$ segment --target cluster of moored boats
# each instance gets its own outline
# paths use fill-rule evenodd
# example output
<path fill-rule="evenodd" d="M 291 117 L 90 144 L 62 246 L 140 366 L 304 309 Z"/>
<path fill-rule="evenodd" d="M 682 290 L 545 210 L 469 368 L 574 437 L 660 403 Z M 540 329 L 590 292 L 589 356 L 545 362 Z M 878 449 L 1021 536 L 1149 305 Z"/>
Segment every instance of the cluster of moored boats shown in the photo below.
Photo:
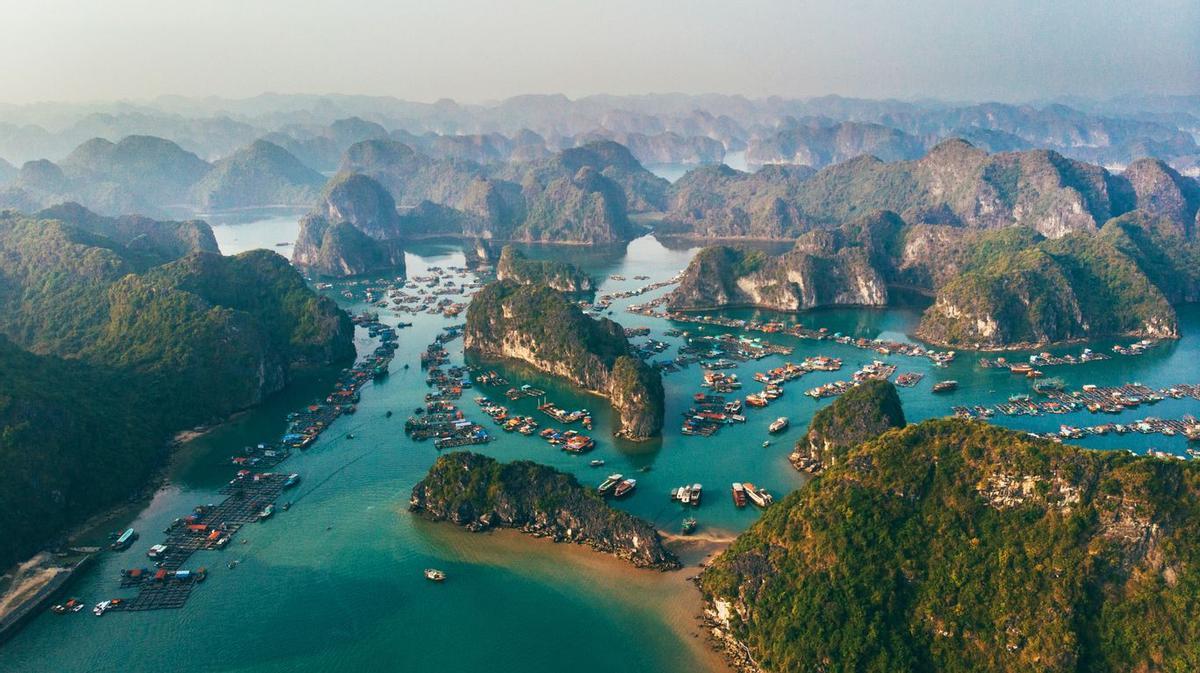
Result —
<path fill-rule="evenodd" d="M 864 382 L 872 380 L 888 380 L 897 370 L 896 365 L 877 360 L 867 364 L 852 374 L 852 381 L 839 380 L 809 389 L 805 394 L 817 400 L 841 395 Z"/>
<path fill-rule="evenodd" d="M 765 322 L 732 318 L 716 315 L 703 315 L 681 312 L 661 312 L 654 310 L 665 302 L 653 301 L 629 306 L 626 311 L 636 314 L 667 319 L 671 321 L 705 325 L 714 325 L 746 331 L 753 331 L 768 334 L 784 334 L 798 338 L 812 340 L 831 340 L 838 343 L 876 352 L 882 355 L 898 355 L 927 358 L 937 365 L 944 366 L 955 359 L 956 351 L 937 351 L 918 344 L 876 339 L 856 338 L 823 328 L 811 329 L 798 324 L 788 325 L 781 322 Z"/>
<path fill-rule="evenodd" d="M 378 279 L 340 283 L 342 296 L 348 299 L 355 299 L 355 289 L 361 287 L 367 302 L 381 309 L 390 309 L 397 315 L 423 313 L 451 317 L 459 315 L 466 307 L 465 299 L 483 284 L 463 267 L 430 267 L 426 273 L 406 279 L 401 277 L 389 282 Z M 317 289 L 331 289 L 331 284 L 318 284 Z"/>
<path fill-rule="evenodd" d="M 563 431 L 547 427 L 538 432 L 539 424 L 532 416 L 510 415 L 507 407 L 494 402 L 483 396 L 478 396 L 474 400 L 488 416 L 506 432 L 515 432 L 528 436 L 536 434 L 549 443 L 571 453 L 583 453 L 595 448 L 596 443 L 592 438 L 570 429 Z M 572 420 L 562 422 L 572 423 L 583 419 L 585 428 L 591 429 L 591 417 L 585 409 L 575 412 L 564 412 L 556 407 L 549 409 L 542 408 L 550 405 L 542 405 L 541 409 L 553 418 L 568 418 Z"/>
<path fill-rule="evenodd" d="M 631 493 L 637 487 L 637 480 L 633 478 L 625 478 L 621 473 L 616 473 L 608 476 L 597 488 L 597 492 L 602 496 L 611 496 L 617 498 L 623 497 Z"/>
<path fill-rule="evenodd" d="M 731 487 L 731 491 L 734 504 L 738 507 L 743 507 L 749 502 L 760 508 L 765 508 L 769 506 L 773 503 L 773 496 L 765 489 L 757 487 L 752 483 L 746 482 L 734 482 Z"/>

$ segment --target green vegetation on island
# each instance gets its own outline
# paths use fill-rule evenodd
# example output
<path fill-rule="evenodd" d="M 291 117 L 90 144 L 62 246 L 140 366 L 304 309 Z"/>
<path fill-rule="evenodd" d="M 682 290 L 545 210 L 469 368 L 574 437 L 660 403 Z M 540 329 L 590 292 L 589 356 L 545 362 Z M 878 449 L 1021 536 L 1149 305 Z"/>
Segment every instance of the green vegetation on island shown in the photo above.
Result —
<path fill-rule="evenodd" d="M 561 292 L 574 293 L 589 292 L 595 289 L 594 281 L 585 273 L 573 265 L 557 260 L 532 260 L 511 245 L 506 245 L 502 250 L 496 266 L 496 273 L 499 280 L 509 280 L 522 284 L 543 284 Z"/>
<path fill-rule="evenodd" d="M 852 449 L 892 428 L 903 428 L 907 423 L 895 385 L 888 381 L 870 380 L 852 388 L 829 405 L 815 413 L 804 437 L 798 440 L 789 459 L 795 467 L 816 474 L 835 465 Z"/>
<path fill-rule="evenodd" d="M 351 320 L 333 302 L 314 294 L 284 258 L 263 249 L 228 258 L 207 250 L 213 236 L 204 223 L 157 223 L 139 218 L 105 219 L 78 208 L 58 210 L 67 220 L 0 214 L 0 307 L 1 356 L 6 363 L 0 376 L 0 472 L 6 480 L 0 518 L 0 566 L 23 556 L 101 508 L 127 498 L 159 464 L 166 441 L 173 432 L 222 419 L 277 392 L 301 370 L 351 361 L 354 351 Z"/>
<path fill-rule="evenodd" d="M 1200 587 L 1200 470 L 1190 463 L 1070 447 L 982 423 L 962 420 L 933 420 L 888 432 L 853 449 L 812 482 L 779 502 L 702 573 L 700 584 L 710 604 L 709 615 L 734 652 L 746 653 L 748 666 L 767 672 L 932 671 L 956 672 L 1192 670 L 1200 665 L 1200 607 L 1193 599 Z"/>
<path fill-rule="evenodd" d="M 916 332 L 923 339 L 943 346 L 998 349 L 1113 336 L 1168 338 L 1177 337 L 1177 319 L 1171 303 L 1200 298 L 1200 244 L 1179 234 L 1169 219 L 1153 216 L 1138 210 L 1113 219 L 1096 233 L 1072 233 L 1050 240 L 1026 226 L 976 230 L 944 225 L 908 225 L 892 212 L 875 213 L 830 230 L 811 231 L 801 235 L 790 252 L 769 258 L 758 252 L 721 246 L 706 248 L 694 258 L 666 303 L 670 310 L 688 310 L 750 305 L 793 312 L 825 305 L 885 305 L 892 301 L 892 289 L 919 293 L 933 299 Z"/>
<path fill-rule="evenodd" d="M 663 391 L 661 374 L 635 357 L 621 325 L 606 318 L 592 319 L 560 293 L 544 285 L 521 285 L 501 280 L 490 284 L 475 294 L 468 308 L 464 337 L 467 351 L 481 356 L 516 359 L 609 399 L 618 415 L 614 433 L 632 440 L 644 440 L 660 434 L 663 421 Z"/>
<path fill-rule="evenodd" d="M 498 528 L 514 528 L 535 536 L 588 545 L 594 549 L 626 559 L 635 566 L 671 570 L 680 568 L 679 561 L 663 544 L 658 532 L 651 524 L 622 510 L 611 507 L 594 489 L 581 486 L 574 476 L 530 461 L 501 463 L 492 458 L 471 452 L 456 452 L 439 456 L 425 477 L 412 490 L 410 509 L 431 520 L 452 522 L 476 531 Z"/>

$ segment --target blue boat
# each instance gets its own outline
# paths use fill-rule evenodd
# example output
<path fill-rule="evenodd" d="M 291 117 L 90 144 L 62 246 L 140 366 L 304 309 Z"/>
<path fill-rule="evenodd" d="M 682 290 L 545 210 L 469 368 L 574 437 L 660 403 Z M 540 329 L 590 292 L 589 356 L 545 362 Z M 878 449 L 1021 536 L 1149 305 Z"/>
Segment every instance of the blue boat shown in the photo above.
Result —
<path fill-rule="evenodd" d="M 111 549 L 118 551 L 127 549 L 133 542 L 137 540 L 139 536 L 132 528 L 128 528 L 111 544 Z"/>

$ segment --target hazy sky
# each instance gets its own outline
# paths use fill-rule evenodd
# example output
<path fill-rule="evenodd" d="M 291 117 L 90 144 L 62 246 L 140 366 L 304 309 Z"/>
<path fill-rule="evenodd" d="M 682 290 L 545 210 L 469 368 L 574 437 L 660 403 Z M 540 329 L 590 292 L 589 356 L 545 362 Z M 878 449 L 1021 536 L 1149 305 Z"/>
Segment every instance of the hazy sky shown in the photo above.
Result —
<path fill-rule="evenodd" d="M 1019 100 L 1070 94 L 1105 97 L 1129 92 L 1200 93 L 1200 0 L 911 0 L 907 1 L 655 0 L 437 0 L 429 2 L 374 0 L 0 0 L 0 102 L 149 98 L 161 94 L 248 96 L 263 92 L 375 94 L 430 101 L 443 97 L 477 102 L 522 93 L 561 92 L 573 97 L 592 93 L 709 92 L 794 96 L 834 94 L 879 97 Z"/>

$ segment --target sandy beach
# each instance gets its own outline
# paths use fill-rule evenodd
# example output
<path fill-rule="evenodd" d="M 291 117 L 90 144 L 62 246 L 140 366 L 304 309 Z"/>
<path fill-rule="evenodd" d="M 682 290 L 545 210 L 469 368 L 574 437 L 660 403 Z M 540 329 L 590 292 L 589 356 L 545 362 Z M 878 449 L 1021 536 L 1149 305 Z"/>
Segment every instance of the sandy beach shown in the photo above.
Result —
<path fill-rule="evenodd" d="M 448 550 L 465 562 L 501 566 L 551 584 L 578 583 L 578 577 L 587 576 L 594 590 L 616 598 L 629 607 L 654 612 L 678 638 L 699 670 L 715 673 L 733 673 L 722 656 L 709 645 L 698 617 L 702 611 L 701 596 L 691 580 L 698 574 L 698 564 L 723 549 L 731 538 L 716 534 L 710 539 L 704 537 L 663 536 L 685 565 L 680 571 L 664 572 L 637 568 L 618 558 L 594 551 L 585 545 L 559 543 L 505 529 L 476 534 L 449 524 L 418 521 L 416 525 L 420 534 Z"/>

